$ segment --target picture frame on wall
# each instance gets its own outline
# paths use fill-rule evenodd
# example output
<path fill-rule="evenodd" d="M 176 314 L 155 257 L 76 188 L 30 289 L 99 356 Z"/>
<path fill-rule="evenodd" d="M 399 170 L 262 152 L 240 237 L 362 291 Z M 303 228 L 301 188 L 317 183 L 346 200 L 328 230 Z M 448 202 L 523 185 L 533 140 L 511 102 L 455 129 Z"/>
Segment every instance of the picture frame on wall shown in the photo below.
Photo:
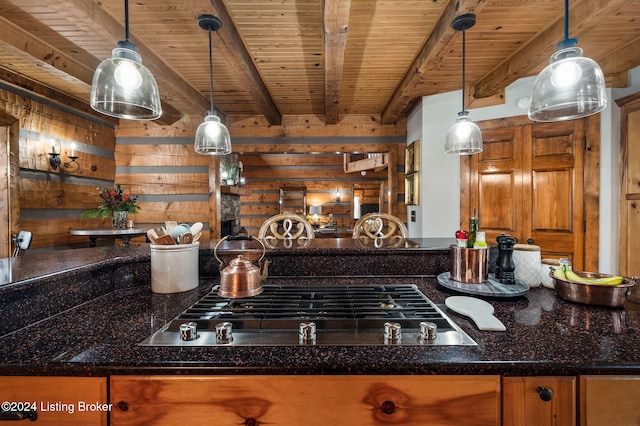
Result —
<path fill-rule="evenodd" d="M 415 140 L 407 145 L 405 152 L 405 175 L 410 175 L 416 173 L 420 171 L 420 140 Z"/>
<path fill-rule="evenodd" d="M 419 205 L 419 186 L 420 182 L 419 177 L 420 177 L 419 173 L 413 173 L 412 175 L 405 178 L 405 205 Z"/>

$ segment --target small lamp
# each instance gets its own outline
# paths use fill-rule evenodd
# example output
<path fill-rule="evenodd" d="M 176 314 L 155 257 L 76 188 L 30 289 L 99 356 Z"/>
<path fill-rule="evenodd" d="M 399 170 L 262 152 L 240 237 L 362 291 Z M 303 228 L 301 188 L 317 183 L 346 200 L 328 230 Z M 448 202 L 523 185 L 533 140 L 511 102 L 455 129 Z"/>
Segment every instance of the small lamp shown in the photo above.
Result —
<path fill-rule="evenodd" d="M 542 122 L 557 122 L 585 117 L 600 112 L 607 107 L 606 84 L 602 70 L 596 62 L 589 58 L 583 57 L 581 48 L 576 47 L 578 40 L 568 38 L 569 13 L 568 0 L 565 0 L 564 35 L 564 40 L 556 45 L 557 51 L 551 56 L 550 63 L 537 77 L 534 83 L 528 111 L 528 115 L 531 120 Z"/>
<path fill-rule="evenodd" d="M 196 132 L 194 147 L 195 152 L 202 154 L 217 155 L 226 155 L 232 153 L 230 135 L 228 130 L 221 120 L 215 113 L 214 107 L 212 46 L 212 32 L 219 30 L 222 26 L 221 22 L 216 16 L 203 14 L 198 17 L 198 23 L 201 28 L 208 31 L 209 41 L 210 89 L 210 110 L 206 116 L 203 123 L 200 124 Z"/>
<path fill-rule="evenodd" d="M 315 225 L 317 223 L 319 219 L 318 215 L 322 214 L 322 210 L 321 206 L 318 206 L 313 205 L 309 206 L 309 214 L 312 215 L 312 219 Z"/>
<path fill-rule="evenodd" d="M 475 14 L 465 14 L 457 17 L 453 20 L 452 27 L 457 31 L 462 31 L 462 110 L 458 113 L 458 117 L 455 123 L 449 130 L 446 136 L 445 153 L 461 155 L 481 153 L 483 149 L 482 135 L 479 127 L 469 119 L 469 113 L 465 108 L 465 54 L 466 44 L 465 31 L 475 25 L 476 19 Z"/>
<path fill-rule="evenodd" d="M 334 197 L 336 202 L 340 202 L 341 200 L 341 191 L 337 188 L 335 192 Z"/>
<path fill-rule="evenodd" d="M 159 118 L 162 114 L 161 102 L 157 84 L 152 74 L 142 63 L 136 47 L 129 39 L 129 27 L 128 0 L 125 0 L 125 40 L 117 43 L 117 47 L 112 52 L 112 57 L 101 62 L 95 71 L 91 87 L 90 102 L 91 107 L 100 113 L 118 118 L 141 120 L 153 120 Z"/>

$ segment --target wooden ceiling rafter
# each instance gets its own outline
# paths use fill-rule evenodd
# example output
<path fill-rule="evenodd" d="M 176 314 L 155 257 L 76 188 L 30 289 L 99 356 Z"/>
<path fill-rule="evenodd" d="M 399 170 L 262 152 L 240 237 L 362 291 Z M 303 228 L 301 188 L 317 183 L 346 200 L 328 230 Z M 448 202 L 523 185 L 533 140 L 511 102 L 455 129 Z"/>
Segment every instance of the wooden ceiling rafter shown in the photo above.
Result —
<path fill-rule="evenodd" d="M 214 34 L 218 40 L 215 44 L 216 54 L 221 56 L 243 86 L 247 87 L 262 114 L 267 120 L 270 125 L 280 125 L 282 120 L 282 115 L 257 68 L 240 35 L 227 8 L 222 0 L 183 0 L 184 5 L 193 12 L 194 18 L 203 13 L 215 15 L 222 21 L 222 28 Z"/>
<path fill-rule="evenodd" d="M 413 62 L 408 69 L 382 113 L 382 123 L 391 124 L 408 111 L 422 94 L 417 92 L 416 88 L 422 79 L 428 79 L 428 69 L 439 63 L 438 58 L 443 57 L 448 53 L 448 47 L 457 32 L 451 26 L 455 17 L 460 15 L 469 13 L 478 14 L 487 2 L 482 0 L 449 0 L 440 18 Z"/>
<path fill-rule="evenodd" d="M 562 13 L 557 20 L 550 24 L 548 28 L 540 33 L 506 59 L 485 77 L 475 83 L 473 93 L 476 98 L 490 97 L 500 92 L 510 84 L 520 78 L 539 73 L 549 62 L 549 58 L 556 50 L 556 44 L 564 39 L 564 12 L 562 8 Z M 571 6 L 569 15 L 570 21 L 569 25 L 570 37 L 592 27 L 597 26 L 599 22 L 636 0 L 591 0 L 587 1 L 575 2 Z M 640 55 L 636 47 L 632 54 L 636 58 L 635 65 L 640 64 Z M 621 69 L 621 66 L 612 64 L 606 69 Z M 608 55 L 609 60 L 613 61 L 613 55 Z M 616 57 L 622 62 L 626 58 Z"/>
<path fill-rule="evenodd" d="M 325 47 L 324 51 L 325 61 L 325 118 L 326 124 L 337 124 L 339 120 L 339 113 L 340 97 L 347 39 L 350 14 L 350 8 L 351 0 L 324 1 L 324 39 Z"/>

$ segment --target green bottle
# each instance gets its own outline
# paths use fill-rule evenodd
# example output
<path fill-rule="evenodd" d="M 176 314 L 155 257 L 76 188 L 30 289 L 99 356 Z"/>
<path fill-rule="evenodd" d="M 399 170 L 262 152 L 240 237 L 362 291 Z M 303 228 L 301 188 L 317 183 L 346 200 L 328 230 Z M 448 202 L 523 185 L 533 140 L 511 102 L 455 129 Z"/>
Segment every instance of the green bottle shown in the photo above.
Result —
<path fill-rule="evenodd" d="M 469 227 L 469 237 L 467 241 L 467 248 L 473 248 L 476 240 L 476 234 L 479 228 L 479 223 L 478 219 L 476 215 L 476 209 L 474 209 L 474 213 L 472 217 L 470 218 Z"/>

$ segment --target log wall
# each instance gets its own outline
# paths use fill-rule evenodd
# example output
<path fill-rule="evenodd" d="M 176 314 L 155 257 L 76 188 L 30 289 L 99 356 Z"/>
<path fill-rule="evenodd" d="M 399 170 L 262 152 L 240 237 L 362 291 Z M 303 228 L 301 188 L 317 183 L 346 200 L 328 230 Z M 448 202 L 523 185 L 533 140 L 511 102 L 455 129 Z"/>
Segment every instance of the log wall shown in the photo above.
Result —
<path fill-rule="evenodd" d="M 11 201 L 11 209 L 16 212 L 11 219 L 9 233 L 27 230 L 34 234 L 29 252 L 88 245 L 86 237 L 71 236 L 68 231 L 73 228 L 97 228 L 110 226 L 110 220 L 80 218 L 84 211 L 95 208 L 100 200 L 97 188 L 117 184 L 139 196 L 140 212 L 132 217 L 138 227 L 157 227 L 167 220 L 191 223 L 201 220 L 205 225 L 204 238 L 217 238 L 220 232 L 217 214 L 219 207 L 218 158 L 196 154 L 193 150 L 193 136 L 202 117 L 186 117 L 171 126 L 162 126 L 152 122 L 119 121 L 88 111 L 80 111 L 13 86 L 0 85 L 0 126 L 6 136 L 17 132 L 16 152 L 4 152 L 5 157 L 17 158 L 17 179 L 9 176 L 9 184 L 19 195 Z M 333 213 L 339 226 L 351 225 L 353 184 L 379 182 L 389 178 L 387 170 L 362 173 L 344 173 L 342 152 L 370 152 L 393 151 L 395 156 L 390 175 L 395 184 L 392 210 L 406 222 L 404 199 L 404 152 L 406 127 L 403 122 L 391 127 L 369 117 L 352 117 L 340 125 L 327 126 L 312 117 L 286 117 L 281 126 L 266 126 L 255 120 L 241 120 L 229 125 L 234 152 L 243 163 L 247 194 L 241 195 L 241 225 L 254 235 L 265 218 L 279 211 L 279 187 L 284 186 L 306 186 L 308 191 L 307 205 L 323 205 L 323 214 Z M 55 171 L 49 163 L 50 139 L 60 142 L 62 166 Z M 68 167 L 71 144 L 75 142 L 80 168 Z M 335 189 L 341 190 L 341 201 L 334 200 Z M 144 243 L 144 237 L 138 237 L 132 243 Z M 13 131 L 16 120 L 19 124 L 18 131 Z M 110 240 L 102 240 L 102 244 L 112 244 Z M 9 142 L 5 149 L 12 150 Z"/>
<path fill-rule="evenodd" d="M 98 198 L 97 186 L 113 186 L 116 170 L 114 157 L 115 137 L 115 121 L 72 109 L 13 86 L 1 85 L 0 90 L 0 127 L 6 127 L 8 122 L 14 119 L 19 121 L 17 152 L 11 152 L 9 156 L 16 157 L 19 171 L 9 180 L 19 196 L 11 199 L 11 208 L 16 211 L 11 233 L 23 230 L 32 232 L 33 238 L 29 250 L 60 248 L 87 243 L 86 238 L 74 237 L 69 234 L 70 228 L 85 227 L 102 227 L 103 221 L 96 219 L 79 219 L 85 209 L 95 208 Z M 49 163 L 50 142 L 53 138 L 60 143 L 62 164 L 60 169 L 54 170 Z M 69 161 L 71 143 L 75 143 L 80 167 L 76 170 L 74 166 L 64 167 Z"/>
<path fill-rule="evenodd" d="M 404 151 L 407 139 L 401 134 L 386 133 L 377 128 L 383 135 L 369 136 L 361 135 L 371 131 L 372 123 L 357 123 L 343 128 L 346 136 L 332 133 L 337 126 L 320 126 L 310 121 L 302 127 L 298 118 L 291 125 L 270 126 L 261 132 L 259 127 L 248 129 L 245 123 L 229 126 L 232 137 L 232 149 L 244 166 L 243 174 L 247 182 L 241 198 L 240 226 L 254 237 L 265 219 L 279 212 L 279 187 L 307 187 L 307 205 L 322 205 L 323 215 L 332 213 L 339 226 L 352 226 L 353 184 L 377 184 L 388 179 L 389 170 L 345 173 L 342 152 L 393 152 L 394 161 L 391 167 L 391 178 L 395 184 L 392 210 L 406 223 L 406 210 L 404 202 Z M 118 127 L 116 151 L 117 181 L 140 195 L 142 210 L 137 214 L 140 226 L 153 226 L 156 222 L 167 219 L 190 223 L 198 220 L 205 224 L 204 237 L 217 238 L 220 234 L 218 211 L 219 205 L 212 196 L 207 204 L 207 194 L 219 194 L 219 184 L 208 176 L 218 167 L 215 158 L 194 153 L 192 136 L 201 117 L 194 117 L 192 122 L 187 118 L 172 126 L 142 125 L 131 122 L 123 123 Z M 337 188 L 341 193 L 340 202 L 333 197 Z"/>

